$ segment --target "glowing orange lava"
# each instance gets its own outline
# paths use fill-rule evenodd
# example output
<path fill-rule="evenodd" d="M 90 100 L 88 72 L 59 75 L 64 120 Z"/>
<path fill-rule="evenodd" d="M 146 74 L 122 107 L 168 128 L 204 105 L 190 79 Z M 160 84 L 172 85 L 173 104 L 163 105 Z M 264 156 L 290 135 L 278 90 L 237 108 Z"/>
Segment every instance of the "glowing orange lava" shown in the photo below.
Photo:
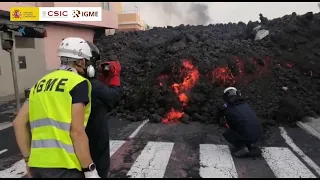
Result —
<path fill-rule="evenodd" d="M 176 83 L 172 84 L 173 91 L 175 92 L 179 100 L 185 108 L 185 105 L 186 107 L 189 100 L 187 93 L 196 83 L 199 78 L 200 75 L 198 69 L 193 65 L 191 61 L 187 60 L 184 60 L 182 64 L 183 66 L 181 70 L 181 75 L 185 75 L 182 83 Z M 171 110 L 167 115 L 162 121 L 164 123 L 173 122 L 177 122 L 176 120 L 180 118 L 183 114 L 183 112 L 173 109 L 171 109 Z M 161 76 L 163 77 L 158 77 L 161 79 L 166 76 Z M 160 86 L 162 86 L 162 84 L 160 81 Z"/>
<path fill-rule="evenodd" d="M 215 82 L 222 83 L 224 85 L 233 85 L 235 83 L 235 79 L 232 73 L 228 67 L 217 67 L 219 68 L 215 68 L 212 72 L 213 79 L 213 83 Z"/>
<path fill-rule="evenodd" d="M 177 95 L 180 101 L 181 102 L 182 102 L 185 107 L 189 99 L 185 92 L 191 89 L 196 83 L 200 76 L 197 68 L 193 65 L 191 61 L 186 60 L 184 61 L 183 62 L 183 68 L 184 69 L 180 70 L 186 73 L 186 75 L 184 78 L 182 83 L 178 84 L 179 83 L 174 83 L 172 86 L 172 87 L 174 91 Z"/>
<path fill-rule="evenodd" d="M 182 116 L 184 113 L 180 111 L 174 110 L 176 109 L 171 108 L 171 110 L 167 113 L 166 117 L 162 120 L 162 123 L 168 124 L 173 123 L 179 122 L 179 120 Z"/>

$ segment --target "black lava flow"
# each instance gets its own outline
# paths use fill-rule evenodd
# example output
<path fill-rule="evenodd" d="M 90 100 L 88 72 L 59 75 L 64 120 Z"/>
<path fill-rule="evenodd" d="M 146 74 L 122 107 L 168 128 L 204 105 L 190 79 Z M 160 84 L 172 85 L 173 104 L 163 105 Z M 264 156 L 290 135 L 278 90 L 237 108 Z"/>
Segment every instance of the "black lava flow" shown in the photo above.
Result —
<path fill-rule="evenodd" d="M 160 122 L 172 108 L 184 112 L 188 120 L 217 123 L 215 116 L 216 108 L 221 99 L 223 89 L 230 85 L 237 87 L 252 106 L 259 117 L 267 122 L 293 122 L 304 116 L 315 116 L 320 113 L 320 81 L 319 77 L 320 65 L 320 14 L 310 12 L 300 16 L 295 13 L 271 20 L 261 16 L 259 22 L 218 24 L 205 26 L 197 26 L 181 25 L 176 27 L 156 28 L 147 31 L 119 32 L 112 36 L 103 37 L 97 44 L 102 53 L 102 59 L 107 60 L 112 55 L 116 55 L 121 63 L 123 69 L 121 73 L 122 87 L 122 99 L 118 107 L 117 116 L 134 121 L 149 119 L 154 122 Z M 181 103 L 172 87 L 173 83 L 182 83 L 183 79 L 181 69 L 182 63 L 182 62 L 189 59 L 196 68 L 200 75 L 195 85 L 186 92 L 189 101 L 186 106 Z M 263 39 L 255 41 L 253 30 L 258 24 L 263 29 L 269 30 L 269 35 Z M 160 84 L 159 79 L 162 75 L 169 77 Z"/>

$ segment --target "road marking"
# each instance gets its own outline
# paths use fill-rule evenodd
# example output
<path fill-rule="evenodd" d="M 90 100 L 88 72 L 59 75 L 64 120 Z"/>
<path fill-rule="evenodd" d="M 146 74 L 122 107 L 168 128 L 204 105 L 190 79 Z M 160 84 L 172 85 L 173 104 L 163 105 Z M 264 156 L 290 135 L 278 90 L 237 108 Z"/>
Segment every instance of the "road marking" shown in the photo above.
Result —
<path fill-rule="evenodd" d="M 19 161 L 14 164 L 13 165 L 13 166 L 7 169 L 0 171 L 0 177 L 3 178 L 20 178 L 26 175 L 27 173 L 26 169 L 26 165 L 23 159 Z"/>
<path fill-rule="evenodd" d="M 111 140 L 109 141 L 110 147 L 110 158 L 123 144 L 127 141 L 118 140 Z"/>
<path fill-rule="evenodd" d="M 135 137 L 145 124 L 149 122 L 149 119 L 146 120 L 141 123 L 141 125 L 139 125 L 137 129 L 129 136 L 130 139 Z"/>
<path fill-rule="evenodd" d="M 10 168 L 0 171 L 0 178 L 20 178 L 26 175 L 27 174 L 26 169 L 25 163 L 23 159 L 13 164 Z M 110 140 L 110 157 L 127 141 L 116 140 Z M 5 152 L 9 150 L 6 149 L 4 149 L 0 151 L 0 155 L 1 154 Z"/>
<path fill-rule="evenodd" d="M 288 148 L 270 147 L 264 147 L 266 148 L 262 148 L 262 154 L 267 163 L 277 178 L 317 178 Z"/>
<path fill-rule="evenodd" d="M 305 154 L 304 153 L 294 142 L 291 137 L 287 134 L 286 130 L 282 127 L 279 127 L 282 138 L 283 137 L 285 141 L 292 149 L 294 151 L 315 171 L 319 176 L 320 174 L 320 167 L 315 163 Z"/>
<path fill-rule="evenodd" d="M 238 178 L 237 170 L 236 169 L 228 146 L 226 145 L 203 144 L 202 144 L 200 144 L 200 176 L 203 178 Z"/>
<path fill-rule="evenodd" d="M 8 151 L 8 149 L 4 149 L 0 151 L 0 155 Z"/>
<path fill-rule="evenodd" d="M 131 168 L 127 174 L 127 176 L 131 176 L 131 178 L 163 178 L 164 175 L 166 170 L 167 165 L 169 161 L 174 144 L 175 143 L 163 142 L 148 142 L 148 143 L 143 150 Z"/>
<path fill-rule="evenodd" d="M 6 129 L 10 127 L 12 127 L 12 122 L 2 122 L 4 123 L 0 123 L 0 131 Z"/>
<path fill-rule="evenodd" d="M 297 124 L 297 125 L 308 133 L 318 138 L 319 140 L 320 138 L 320 132 L 318 131 L 309 124 L 301 122 L 302 121 L 298 121 Z"/>

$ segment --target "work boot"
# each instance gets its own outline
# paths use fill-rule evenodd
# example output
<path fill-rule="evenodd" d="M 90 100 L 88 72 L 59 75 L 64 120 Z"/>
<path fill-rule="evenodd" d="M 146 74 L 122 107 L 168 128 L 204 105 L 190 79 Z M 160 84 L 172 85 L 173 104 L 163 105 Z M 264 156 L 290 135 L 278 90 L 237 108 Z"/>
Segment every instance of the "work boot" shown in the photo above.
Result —
<path fill-rule="evenodd" d="M 242 147 L 244 148 L 241 148 L 237 150 L 232 152 L 232 154 L 233 156 L 238 158 L 245 157 L 246 157 L 250 154 L 248 148 L 246 147 Z"/>
<path fill-rule="evenodd" d="M 262 153 L 261 149 L 259 147 L 255 147 L 251 149 L 250 150 L 250 156 L 253 157 L 260 157 Z"/>

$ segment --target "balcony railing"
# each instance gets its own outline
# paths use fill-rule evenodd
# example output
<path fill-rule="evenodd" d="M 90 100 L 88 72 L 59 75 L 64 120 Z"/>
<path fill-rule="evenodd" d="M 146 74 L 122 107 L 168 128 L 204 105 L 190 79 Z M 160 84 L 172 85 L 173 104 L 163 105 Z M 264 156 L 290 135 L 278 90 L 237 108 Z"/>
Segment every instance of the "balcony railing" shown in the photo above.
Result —
<path fill-rule="evenodd" d="M 122 11 L 122 14 L 126 14 L 133 13 L 140 14 L 140 9 L 136 6 L 133 8 L 132 8 Z"/>

